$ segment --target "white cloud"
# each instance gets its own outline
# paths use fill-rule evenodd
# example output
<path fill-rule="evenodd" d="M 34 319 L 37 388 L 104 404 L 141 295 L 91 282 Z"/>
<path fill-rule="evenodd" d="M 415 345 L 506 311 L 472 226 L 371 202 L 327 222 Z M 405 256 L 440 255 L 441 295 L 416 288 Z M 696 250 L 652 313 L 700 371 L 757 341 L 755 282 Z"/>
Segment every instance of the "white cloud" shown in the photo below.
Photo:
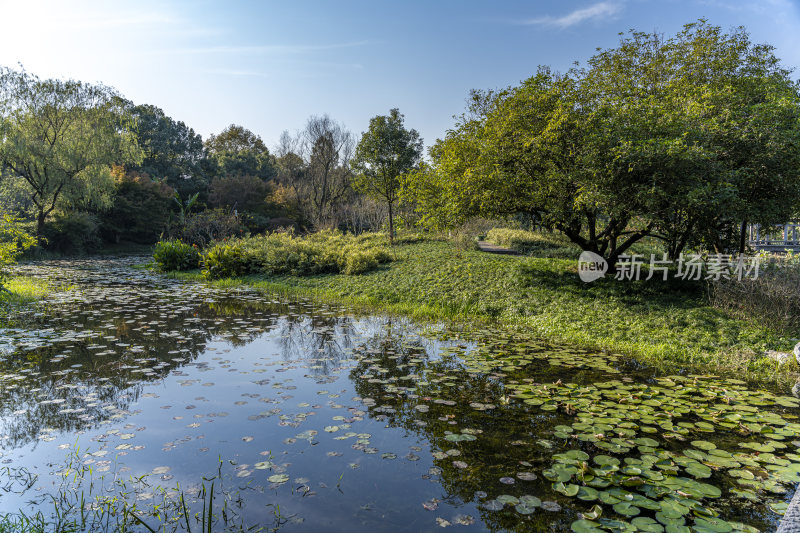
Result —
<path fill-rule="evenodd" d="M 573 26 L 589 20 L 599 20 L 611 18 L 621 12 L 622 7 L 619 3 L 603 2 L 599 2 L 588 7 L 575 10 L 565 15 L 559 17 L 549 16 L 543 16 L 518 22 L 525 25 L 545 25 L 565 28 Z"/>

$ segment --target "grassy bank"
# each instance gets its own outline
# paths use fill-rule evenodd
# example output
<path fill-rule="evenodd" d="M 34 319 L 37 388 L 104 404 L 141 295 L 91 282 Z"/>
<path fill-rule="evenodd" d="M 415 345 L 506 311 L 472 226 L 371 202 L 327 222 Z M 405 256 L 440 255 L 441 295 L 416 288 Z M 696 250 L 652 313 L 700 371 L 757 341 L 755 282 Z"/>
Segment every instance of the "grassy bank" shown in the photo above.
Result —
<path fill-rule="evenodd" d="M 0 292 L 0 305 L 4 306 L 13 305 L 21 305 L 31 303 L 42 298 L 50 292 L 52 288 L 45 280 L 24 276 L 19 276 L 8 279 L 5 284 L 6 291 Z"/>
<path fill-rule="evenodd" d="M 504 326 L 518 328 L 537 336 L 582 347 L 606 349 L 631 355 L 646 363 L 672 369 L 689 366 L 699 370 L 737 371 L 754 379 L 783 379 L 793 377 L 794 365 L 778 369 L 773 361 L 759 356 L 766 349 L 790 351 L 798 332 L 774 331 L 750 321 L 736 318 L 707 304 L 704 284 L 678 281 L 629 282 L 606 279 L 587 285 L 578 279 L 575 259 L 505 256 L 459 250 L 445 242 L 422 242 L 395 246 L 396 260 L 371 272 L 356 276 L 341 275 L 293 276 L 249 276 L 234 280 L 222 280 L 216 283 L 230 284 L 243 282 L 266 291 L 307 296 L 434 319 L 477 319 L 496 320 Z M 184 279 L 200 279 L 199 272 L 173 274 Z"/>
<path fill-rule="evenodd" d="M 23 312 L 54 290 L 53 286 L 45 280 L 26 276 L 16 276 L 5 280 L 5 291 L 0 291 L 0 328 L 13 327 L 20 327 L 20 312 Z"/>

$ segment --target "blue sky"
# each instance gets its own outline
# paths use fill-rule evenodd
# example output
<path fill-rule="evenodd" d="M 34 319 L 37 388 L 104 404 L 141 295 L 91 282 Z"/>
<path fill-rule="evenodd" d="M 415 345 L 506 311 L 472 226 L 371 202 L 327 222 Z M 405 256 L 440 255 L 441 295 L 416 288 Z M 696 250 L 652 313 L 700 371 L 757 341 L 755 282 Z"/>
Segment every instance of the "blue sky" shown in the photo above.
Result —
<path fill-rule="evenodd" d="M 619 32 L 631 29 L 676 33 L 683 24 L 704 17 L 725 28 L 745 24 L 755 41 L 772 43 L 787 66 L 800 66 L 800 7 L 789 0 L 738 1 L 718 0 L 484 1 L 451 0 L 403 1 L 218 1 L 70 1 L 0 0 L 4 23 L 0 35 L 0 65 L 11 66 L 18 64 L 43 77 L 68 77 L 111 85 L 136 103 L 152 103 L 206 137 L 235 122 L 259 134 L 272 147 L 283 130 L 300 130 L 309 115 L 327 113 L 357 133 L 366 129 L 370 117 L 398 106 L 405 115 L 407 126 L 418 129 L 428 146 L 453 124 L 452 115 L 462 112 L 470 88 L 495 88 L 515 84 L 533 74 L 539 63 L 564 71 L 575 61 L 585 61 L 599 47 L 615 46 Z"/>

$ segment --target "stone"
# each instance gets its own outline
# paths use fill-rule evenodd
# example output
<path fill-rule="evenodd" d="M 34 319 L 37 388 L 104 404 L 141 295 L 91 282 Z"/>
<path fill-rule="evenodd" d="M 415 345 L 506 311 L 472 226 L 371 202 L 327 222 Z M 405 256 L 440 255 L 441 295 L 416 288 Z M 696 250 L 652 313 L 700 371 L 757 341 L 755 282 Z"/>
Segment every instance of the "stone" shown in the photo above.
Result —
<path fill-rule="evenodd" d="M 768 350 L 763 353 L 766 357 L 777 361 L 779 365 L 782 365 L 789 362 L 791 358 L 791 354 L 787 352 L 781 352 L 773 350 Z M 796 351 L 795 355 L 797 358 L 797 351 Z M 794 350 L 798 350 L 796 346 Z"/>

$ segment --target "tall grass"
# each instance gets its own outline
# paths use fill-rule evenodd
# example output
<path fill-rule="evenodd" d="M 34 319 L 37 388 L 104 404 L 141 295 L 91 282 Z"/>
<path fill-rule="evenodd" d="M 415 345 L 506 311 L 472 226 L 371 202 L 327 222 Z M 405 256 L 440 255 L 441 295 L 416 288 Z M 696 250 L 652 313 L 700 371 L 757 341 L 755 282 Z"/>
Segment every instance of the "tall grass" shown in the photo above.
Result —
<path fill-rule="evenodd" d="M 60 472 L 61 482 L 56 490 L 40 498 L 35 512 L 0 510 L 0 533 L 72 533 L 107 532 L 122 533 L 137 531 L 169 533 L 184 532 L 191 533 L 276 531 L 289 520 L 281 514 L 280 507 L 273 503 L 273 524 L 247 525 L 243 516 L 244 502 L 239 489 L 226 486 L 223 471 L 224 462 L 220 457 L 217 471 L 212 477 L 203 477 L 196 488 L 166 488 L 151 482 L 153 475 L 131 476 L 126 479 L 114 472 L 99 476 L 81 459 L 80 451 L 77 447 L 67 456 Z M 23 495 L 35 486 L 37 478 L 26 469 L 6 467 L 0 470 L 0 476 L 5 488 L 14 488 L 17 493 Z"/>
<path fill-rule="evenodd" d="M 245 274 L 257 274 L 306 276 L 325 273 L 359 274 L 373 270 L 380 264 L 392 261 L 393 255 L 387 245 L 388 241 L 385 235 L 377 233 L 366 233 L 357 236 L 336 231 L 327 230 L 301 237 L 288 233 L 277 233 L 216 243 L 204 252 L 202 258 L 204 279 L 216 279 Z"/>
<path fill-rule="evenodd" d="M 709 284 L 709 299 L 714 306 L 725 310 L 738 317 L 756 322 L 766 327 L 800 332 L 800 263 L 795 255 L 782 258 L 774 257 L 767 260 L 756 278 L 751 275 L 742 279 L 723 279 Z"/>

